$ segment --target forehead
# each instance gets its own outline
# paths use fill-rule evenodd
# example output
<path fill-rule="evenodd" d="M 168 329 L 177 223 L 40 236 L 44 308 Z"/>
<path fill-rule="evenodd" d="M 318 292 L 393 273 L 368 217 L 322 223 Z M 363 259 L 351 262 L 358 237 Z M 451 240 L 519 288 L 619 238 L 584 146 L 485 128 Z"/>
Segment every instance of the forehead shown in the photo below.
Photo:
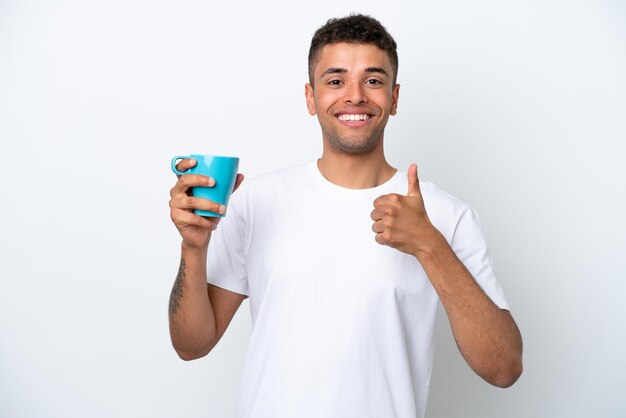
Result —
<path fill-rule="evenodd" d="M 320 51 L 314 71 L 315 77 L 317 77 L 329 68 L 340 68 L 353 72 L 363 71 L 367 68 L 376 67 L 384 68 L 390 74 L 392 74 L 392 67 L 391 62 L 386 52 L 374 45 L 370 44 L 342 43 L 325 45 Z"/>

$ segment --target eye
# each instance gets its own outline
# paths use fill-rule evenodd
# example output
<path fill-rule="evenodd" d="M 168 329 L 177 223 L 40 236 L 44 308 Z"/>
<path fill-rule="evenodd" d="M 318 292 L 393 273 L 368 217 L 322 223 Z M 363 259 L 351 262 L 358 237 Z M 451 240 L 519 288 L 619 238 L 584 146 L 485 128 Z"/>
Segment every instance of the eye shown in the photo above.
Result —
<path fill-rule="evenodd" d="M 373 85 L 381 85 L 383 84 L 382 81 L 381 81 L 377 79 L 372 79 L 374 78 L 366 80 L 366 84 Z"/>
<path fill-rule="evenodd" d="M 330 80 L 327 84 L 331 86 L 340 86 L 341 84 L 341 80 L 337 79 L 332 79 L 334 80 Z"/>

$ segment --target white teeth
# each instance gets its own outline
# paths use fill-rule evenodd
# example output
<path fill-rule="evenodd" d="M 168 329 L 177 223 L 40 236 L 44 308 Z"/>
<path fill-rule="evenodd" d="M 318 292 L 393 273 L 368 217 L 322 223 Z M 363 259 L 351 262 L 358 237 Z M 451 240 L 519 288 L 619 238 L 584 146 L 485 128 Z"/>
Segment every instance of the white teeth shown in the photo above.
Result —
<path fill-rule="evenodd" d="M 346 121 L 352 121 L 365 120 L 369 119 L 369 115 L 365 114 L 340 114 L 338 117 L 339 120 Z"/>

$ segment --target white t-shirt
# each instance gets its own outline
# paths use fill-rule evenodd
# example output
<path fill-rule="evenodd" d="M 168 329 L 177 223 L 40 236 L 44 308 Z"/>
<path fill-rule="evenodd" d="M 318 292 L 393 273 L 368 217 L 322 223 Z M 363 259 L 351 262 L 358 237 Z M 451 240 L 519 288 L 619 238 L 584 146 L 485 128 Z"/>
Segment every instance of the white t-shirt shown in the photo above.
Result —
<path fill-rule="evenodd" d="M 375 198 L 390 193 L 406 194 L 408 187 L 406 172 L 400 170 L 386 183 L 371 189 L 346 189 L 329 182 L 321 174 L 314 162 L 281 170 L 246 181 L 231 198 L 228 213 L 211 239 L 208 255 L 208 282 L 249 297 L 253 329 L 240 389 L 237 411 L 238 418 L 422 418 L 426 407 L 433 359 L 434 326 L 439 299 L 417 258 L 376 243 L 370 216 Z M 432 183 L 420 181 L 420 185 L 426 209 L 432 223 L 443 235 L 483 289 L 499 307 L 509 309 L 503 293 L 494 276 L 476 212 L 470 207 L 440 190 Z"/>

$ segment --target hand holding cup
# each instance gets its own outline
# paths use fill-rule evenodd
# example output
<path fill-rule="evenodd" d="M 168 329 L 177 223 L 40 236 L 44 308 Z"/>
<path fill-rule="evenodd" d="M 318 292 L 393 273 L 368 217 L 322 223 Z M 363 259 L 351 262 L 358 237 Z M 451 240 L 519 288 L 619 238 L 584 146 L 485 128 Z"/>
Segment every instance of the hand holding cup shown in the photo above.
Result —
<path fill-rule="evenodd" d="M 230 195 L 238 188 L 244 178 L 243 174 L 237 174 L 238 158 L 193 154 L 189 156 L 177 156 L 172 159 L 172 170 L 179 176 L 176 185 L 170 190 L 170 216 L 183 238 L 183 243 L 191 247 L 205 247 L 208 243 L 211 233 L 217 226 L 221 218 L 226 215 L 226 209 Z"/>

